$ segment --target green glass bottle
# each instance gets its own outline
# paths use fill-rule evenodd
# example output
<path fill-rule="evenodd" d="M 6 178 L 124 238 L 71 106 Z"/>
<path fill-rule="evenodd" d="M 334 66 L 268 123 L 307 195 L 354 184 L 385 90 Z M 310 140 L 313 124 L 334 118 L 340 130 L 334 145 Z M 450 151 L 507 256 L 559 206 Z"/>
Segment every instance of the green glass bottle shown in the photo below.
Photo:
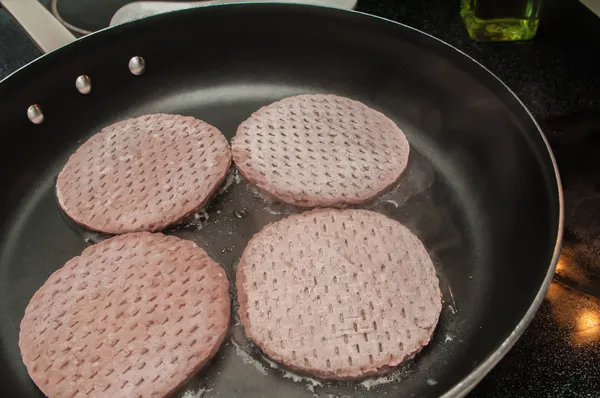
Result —
<path fill-rule="evenodd" d="M 461 15 L 471 39 L 482 42 L 500 42 L 529 40 L 535 37 L 538 28 L 541 0 L 461 0 Z"/>

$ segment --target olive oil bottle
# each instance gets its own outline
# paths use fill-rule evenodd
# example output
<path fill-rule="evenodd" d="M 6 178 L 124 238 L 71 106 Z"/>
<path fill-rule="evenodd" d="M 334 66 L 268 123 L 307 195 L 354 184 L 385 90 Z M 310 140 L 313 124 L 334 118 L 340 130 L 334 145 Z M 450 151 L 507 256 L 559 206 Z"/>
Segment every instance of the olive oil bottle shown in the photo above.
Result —
<path fill-rule="evenodd" d="M 461 15 L 470 36 L 473 40 L 483 42 L 500 42 L 529 40 L 535 37 L 538 28 L 541 0 L 461 0 Z"/>

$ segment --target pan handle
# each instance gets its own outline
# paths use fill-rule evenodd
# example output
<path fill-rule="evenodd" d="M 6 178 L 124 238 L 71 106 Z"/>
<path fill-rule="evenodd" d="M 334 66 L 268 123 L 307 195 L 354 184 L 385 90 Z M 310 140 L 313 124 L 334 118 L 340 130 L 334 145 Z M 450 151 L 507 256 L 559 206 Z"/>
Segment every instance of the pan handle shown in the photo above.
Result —
<path fill-rule="evenodd" d="M 0 4 L 10 13 L 42 51 L 45 53 L 55 50 L 75 40 L 75 36 L 58 21 L 52 15 L 49 11 L 36 0 L 0 0 Z"/>

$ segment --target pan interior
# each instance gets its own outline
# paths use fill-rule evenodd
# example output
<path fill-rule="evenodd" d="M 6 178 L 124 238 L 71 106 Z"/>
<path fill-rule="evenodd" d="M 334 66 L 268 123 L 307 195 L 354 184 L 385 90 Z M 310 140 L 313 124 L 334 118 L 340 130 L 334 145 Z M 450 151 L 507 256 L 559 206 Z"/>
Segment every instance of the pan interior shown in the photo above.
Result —
<path fill-rule="evenodd" d="M 515 98 L 486 71 L 449 47 L 410 29 L 358 14 L 301 6 L 237 5 L 207 8 L 153 18 L 96 35 L 42 59 L 0 85 L 0 104 L 5 111 L 0 119 L 0 133 L 15 144 L 3 145 L 1 156 L 3 194 L 0 221 L 0 370 L 9 396 L 42 396 L 27 375 L 18 347 L 19 323 L 28 300 L 52 272 L 100 237 L 72 226 L 60 213 L 54 195 L 55 177 L 76 147 L 102 127 L 124 118 L 159 112 L 192 115 L 218 127 L 230 139 L 238 124 L 261 106 L 290 95 L 305 93 L 332 93 L 356 99 L 387 114 L 404 130 L 412 147 L 408 167 L 398 184 L 368 207 L 400 221 L 420 237 L 434 259 L 445 300 L 440 321 L 430 344 L 413 360 L 387 376 L 356 383 L 324 382 L 291 374 L 266 361 L 244 335 L 237 318 L 233 317 L 230 335 L 212 363 L 177 394 L 182 397 L 440 396 L 473 371 L 507 338 L 528 309 L 549 268 L 558 222 L 558 201 L 550 161 L 534 124 Z M 299 210 L 267 200 L 232 171 L 227 188 L 207 207 L 208 221 L 202 217 L 167 232 L 196 242 L 226 269 L 230 281 L 234 283 L 236 264 L 249 238 L 266 224 Z M 41 104 L 47 119 L 40 126 L 30 124 L 23 113 L 32 102 Z M 141 77 L 130 74 L 126 63 L 134 55 L 144 56 L 148 69 Z M 74 89 L 75 78 L 84 72 L 92 78 L 93 92 L 83 97 Z"/>

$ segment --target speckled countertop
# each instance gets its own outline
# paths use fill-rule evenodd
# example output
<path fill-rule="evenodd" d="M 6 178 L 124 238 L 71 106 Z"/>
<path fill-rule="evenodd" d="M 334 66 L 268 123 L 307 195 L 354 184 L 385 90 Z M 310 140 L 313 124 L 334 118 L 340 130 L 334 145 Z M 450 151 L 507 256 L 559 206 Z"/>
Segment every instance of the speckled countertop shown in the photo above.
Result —
<path fill-rule="evenodd" d="M 500 44 L 479 44 L 470 40 L 463 27 L 458 12 L 458 0 L 360 0 L 358 9 L 404 23 L 429 33 L 455 46 L 480 62 L 507 83 L 532 111 L 548 135 L 555 149 L 586 147 L 574 155 L 557 156 L 565 184 L 566 227 L 565 246 L 555 279 L 544 302 L 529 328 L 511 351 L 469 396 L 476 398 L 549 397 L 600 397 L 600 238 L 600 230 L 594 221 L 600 218 L 600 168 L 595 160 L 600 146 L 597 139 L 588 144 L 592 132 L 600 133 L 600 19 L 575 0 L 545 0 L 538 36 L 532 42 Z M 4 10 L 0 10 L 0 79 L 41 54 Z"/>

